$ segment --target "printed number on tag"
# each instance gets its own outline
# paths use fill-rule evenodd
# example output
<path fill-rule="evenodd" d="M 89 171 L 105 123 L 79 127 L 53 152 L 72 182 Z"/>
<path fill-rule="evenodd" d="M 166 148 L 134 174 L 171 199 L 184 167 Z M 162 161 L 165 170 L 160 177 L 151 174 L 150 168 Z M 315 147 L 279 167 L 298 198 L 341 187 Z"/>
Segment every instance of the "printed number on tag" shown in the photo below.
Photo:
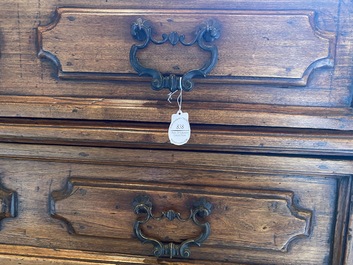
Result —
<path fill-rule="evenodd" d="M 188 119 L 188 113 L 184 113 L 180 111 L 176 112 L 178 113 L 172 115 L 171 119 L 171 123 L 169 127 L 168 134 L 170 142 L 175 145 L 182 145 L 186 143 L 187 143 L 190 138 L 191 134 L 191 130 L 190 125 Z"/>

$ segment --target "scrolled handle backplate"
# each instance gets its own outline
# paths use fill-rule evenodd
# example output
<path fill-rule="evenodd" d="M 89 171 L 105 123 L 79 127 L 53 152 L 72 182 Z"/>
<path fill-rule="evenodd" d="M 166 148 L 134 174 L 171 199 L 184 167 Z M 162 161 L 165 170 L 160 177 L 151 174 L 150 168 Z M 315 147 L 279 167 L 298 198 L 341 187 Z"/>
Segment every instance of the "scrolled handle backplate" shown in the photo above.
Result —
<path fill-rule="evenodd" d="M 205 222 L 204 218 L 211 214 L 212 204 L 204 198 L 202 198 L 194 202 L 192 209 L 190 209 L 190 216 L 187 218 L 182 218 L 180 213 L 170 210 L 161 213 L 161 215 L 157 217 L 153 215 L 152 210 L 153 205 L 150 197 L 146 195 L 138 195 L 133 201 L 133 206 L 135 214 L 145 217 L 144 218 L 136 220 L 134 224 L 134 233 L 139 240 L 143 243 L 150 243 L 154 245 L 154 249 L 153 254 L 158 257 L 162 257 L 166 256 L 171 258 L 176 257 L 188 258 L 191 255 L 190 246 L 194 245 L 199 246 L 209 237 L 211 229 L 209 222 Z M 202 228 L 202 232 L 198 237 L 191 239 L 187 239 L 180 243 L 175 243 L 171 242 L 165 243 L 153 238 L 147 237 L 142 231 L 141 226 L 152 219 L 159 220 L 166 219 L 170 221 L 177 220 L 183 222 L 190 220 L 192 220 L 194 224 Z"/>
<path fill-rule="evenodd" d="M 143 43 L 140 44 L 133 44 L 130 50 L 130 61 L 131 65 L 138 74 L 139 76 L 146 75 L 152 77 L 151 87 L 155 90 L 159 90 L 166 88 L 173 92 L 181 89 L 186 91 L 190 91 L 194 85 L 192 78 L 196 76 L 206 77 L 206 76 L 216 65 L 218 58 L 218 50 L 216 46 L 211 43 L 220 37 L 220 25 L 216 20 L 212 19 L 200 25 L 197 30 L 194 39 L 189 42 L 185 41 L 185 36 L 181 35 L 176 32 L 172 32 L 169 34 L 162 34 L 162 40 L 157 40 L 152 37 L 153 30 L 149 22 L 138 17 L 137 21 L 132 24 L 131 29 L 131 34 L 133 38 Z M 183 46 L 190 46 L 197 44 L 201 49 L 210 53 L 211 55 L 209 60 L 199 69 L 191 70 L 181 76 L 177 76 L 173 74 L 165 75 L 165 76 L 159 71 L 151 68 L 147 68 L 140 64 L 137 55 L 138 51 L 147 47 L 151 43 L 158 45 L 164 44 L 164 43 L 170 42 L 173 46 L 180 42 Z"/>

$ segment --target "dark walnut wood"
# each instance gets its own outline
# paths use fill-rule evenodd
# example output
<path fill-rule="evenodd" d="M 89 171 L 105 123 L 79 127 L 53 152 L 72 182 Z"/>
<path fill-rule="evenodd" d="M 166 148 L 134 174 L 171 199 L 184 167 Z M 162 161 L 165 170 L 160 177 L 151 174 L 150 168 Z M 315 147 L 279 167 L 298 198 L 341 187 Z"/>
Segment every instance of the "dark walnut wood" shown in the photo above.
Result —
<path fill-rule="evenodd" d="M 148 21 L 153 30 L 154 39 L 161 40 L 163 34 L 174 32 L 185 35 L 186 41 L 191 41 L 194 37 L 197 27 L 209 19 L 216 18 L 221 28 L 221 36 L 216 45 L 219 51 L 219 61 L 216 67 L 204 82 L 279 84 L 284 85 L 306 85 L 310 74 L 318 67 L 332 67 L 334 62 L 335 34 L 318 30 L 315 24 L 314 13 L 310 11 L 265 11 L 261 12 L 243 11 L 183 11 L 176 13 L 171 10 L 135 10 L 127 14 L 125 10 L 99 10 L 71 8 L 72 9 L 59 8 L 55 20 L 50 25 L 38 27 L 38 34 L 39 56 L 50 59 L 58 67 L 59 77 L 66 78 L 131 80 L 139 81 L 129 62 L 130 47 L 136 42 L 130 34 L 132 24 L 139 18 Z M 208 54 L 195 47 L 184 47 L 179 44 L 173 48 L 169 42 L 162 46 L 155 46 L 151 43 L 146 52 L 142 50 L 139 54 L 139 62 L 149 68 L 157 69 L 165 73 L 183 74 L 190 70 L 200 68 L 208 58 Z M 305 53 L 298 47 L 305 48 Z M 267 28 L 270 23 L 272 28 Z"/>
<path fill-rule="evenodd" d="M 335 264 L 343 255 L 328 260 L 326 254 L 337 255 L 336 249 L 345 244 L 346 221 L 349 217 L 347 212 L 351 183 L 350 175 L 353 165 L 350 161 L 325 161 L 318 159 L 202 153 L 196 152 L 135 150 L 125 149 L 35 145 L 1 144 L 0 166 L 4 172 L 4 185 L 18 189 L 21 195 L 21 206 L 32 210 L 24 211 L 1 231 L 0 243 L 16 244 L 39 247 L 66 248 L 69 241 L 71 250 L 92 251 L 98 254 L 102 251 L 118 255 L 151 255 L 151 246 L 142 244 L 134 237 L 132 226 L 137 217 L 133 212 L 132 202 L 136 194 L 148 194 L 153 197 L 155 214 L 170 208 L 188 216 L 188 209 L 195 198 L 206 197 L 214 204 L 213 212 L 208 218 L 212 230 L 209 239 L 199 248 L 192 248 L 192 260 L 209 260 L 242 264 L 250 260 L 260 264 L 283 264 L 283 260 L 296 264 Z M 152 223 L 143 228 L 149 235 L 166 240 L 179 240 L 199 234 L 196 225 L 165 221 Z M 27 237 L 18 237 L 20 229 L 27 231 Z M 72 185 L 72 190 L 63 189 L 68 180 Z M 343 213 L 336 217 L 336 211 Z M 28 255 L 35 255 L 34 249 Z"/>
<path fill-rule="evenodd" d="M 287 252 L 290 242 L 298 238 L 304 238 L 308 236 L 311 225 L 312 211 L 302 210 L 293 203 L 293 193 L 282 191 L 227 189 L 198 188 L 194 189 L 182 185 L 178 186 L 165 186 L 133 184 L 122 184 L 111 182 L 93 182 L 89 179 L 70 179 L 63 191 L 53 192 L 50 212 L 54 218 L 64 221 L 68 228 L 68 232 L 72 234 L 123 239 L 129 239 L 131 235 L 131 221 L 136 218 L 131 204 L 136 196 L 146 194 L 153 198 L 154 210 L 156 217 L 161 212 L 170 210 L 159 206 L 170 207 L 175 211 L 181 213 L 184 218 L 188 217 L 193 202 L 205 196 L 203 190 L 207 190 L 206 200 L 213 204 L 212 213 L 208 218 L 211 225 L 212 235 L 204 244 L 225 247 L 233 253 L 235 247 L 281 251 Z M 169 223 L 156 221 L 146 224 L 146 234 L 163 242 L 180 242 L 187 238 L 195 238 L 200 234 L 200 230 L 190 222 L 182 223 L 177 221 Z M 90 214 L 93 208 L 96 213 L 94 217 Z"/>
<path fill-rule="evenodd" d="M 196 265 L 256 264 L 261 265 L 353 265 L 352 231 L 353 227 L 352 201 L 353 143 L 352 87 L 353 73 L 353 6 L 350 0 L 278 0 L 256 1 L 230 0 L 167 1 L 33 0 L 0 0 L 0 219 L 0 264 L 55 265 L 141 264 Z M 131 35 L 131 25 L 139 18 L 150 21 L 153 39 L 161 40 L 166 32 L 171 38 L 162 45 L 150 44 L 135 54 L 142 65 L 156 69 L 166 75 L 180 76 L 191 69 L 199 69 L 210 59 L 210 53 L 194 45 L 187 47 L 176 38 L 184 33 L 186 41 L 193 40 L 199 25 L 211 18 L 221 26 L 219 38 L 212 42 L 218 49 L 216 67 L 203 78 L 193 78 L 194 84 L 192 91 L 183 93 L 182 110 L 189 113 L 192 134 L 189 142 L 181 147 L 169 144 L 167 133 L 171 115 L 177 111 L 176 94 L 172 104 L 168 103 L 168 90 L 154 91 L 150 88 L 151 77 L 137 75 L 128 59 L 132 45 L 140 43 Z M 155 257 L 153 244 L 142 244 L 133 225 L 145 215 L 134 213 L 134 201 L 138 195 L 148 196 L 153 203 L 152 212 L 156 217 L 163 212 L 177 213 L 187 220 L 196 201 L 201 198 L 212 204 L 211 214 L 202 219 L 210 225 L 210 232 L 200 246 L 190 245 L 190 257 L 179 255 Z M 179 244 L 202 235 L 207 230 L 190 220 L 183 222 L 164 218 L 139 225 L 142 234 L 162 242 L 169 251 Z"/>
<path fill-rule="evenodd" d="M 113 147 L 160 149 L 176 149 L 200 151 L 208 150 L 233 152 L 240 151 L 251 153 L 274 154 L 288 154 L 342 156 L 349 157 L 353 151 L 353 136 L 350 131 L 308 130 L 281 128 L 252 128 L 236 126 L 218 126 L 193 125 L 191 137 L 187 145 L 177 147 L 166 144 L 167 134 L 167 124 L 145 123 L 136 124 L 123 122 L 85 121 L 79 120 L 55 121 L 34 119 L 30 120 L 18 119 L 0 119 L 0 136 L 3 142 L 33 143 L 72 145 L 81 145 Z"/>
<path fill-rule="evenodd" d="M 135 81 L 111 81 L 97 80 L 110 73 L 122 74 L 128 79 L 135 75 L 127 60 L 130 47 L 136 42 L 129 32 L 131 23 L 145 12 L 145 18 L 158 21 L 153 14 L 158 14 L 159 19 L 165 21 L 170 14 L 175 22 L 154 23 L 159 35 L 174 30 L 191 35 L 196 25 L 210 15 L 223 23 L 221 39 L 217 40 L 220 56 L 212 78 L 196 80 L 195 89 L 184 96 L 187 111 L 197 113 L 190 116 L 190 122 L 261 126 L 320 128 L 353 130 L 347 124 L 352 123 L 351 103 L 352 33 L 351 5 L 339 0 L 321 1 L 269 1 L 258 3 L 234 0 L 222 1 L 171 4 L 166 1 L 157 1 L 147 4 L 142 1 L 111 3 L 98 3 L 81 0 L 72 4 L 70 0 L 57 2 L 53 0 L 41 4 L 31 0 L 27 4 L 19 0 L 11 3 L 2 0 L 1 16 L 2 20 L 1 35 L 0 85 L 1 103 L 1 112 L 3 116 L 33 117 L 147 121 L 168 122 L 175 106 L 166 102 L 167 93 L 156 93 L 150 90 L 146 78 L 142 77 Z M 154 67 L 162 66 L 164 70 L 176 73 L 202 65 L 206 59 L 203 52 L 187 52 L 177 45 L 173 49 L 170 44 L 157 47 L 150 45 L 152 50 L 139 54 L 139 59 L 152 63 Z M 59 59 L 64 72 L 75 74 L 97 72 L 100 77 L 93 80 L 87 77 L 82 80 L 60 80 L 51 61 L 37 58 L 42 44 L 49 44 L 48 50 Z M 60 109 L 56 102 L 61 102 L 66 98 L 70 101 L 79 99 L 80 105 L 84 104 L 88 106 L 94 102 L 100 103 L 87 113 L 71 104 Z M 143 106 L 152 106 L 153 114 L 148 111 L 132 112 L 131 109 L 139 110 Z M 305 81 L 306 86 L 300 86 L 290 83 L 297 80 Z M 58 23 L 50 30 L 44 25 L 50 25 L 56 18 Z M 54 14 L 59 5 L 63 18 Z M 78 18 L 73 21 L 67 19 L 72 12 Z M 320 68 L 317 63 L 326 60 L 326 66 Z M 49 103 L 38 110 L 40 102 Z M 144 60 L 144 56 L 153 57 L 153 60 Z M 180 60 L 184 57 L 192 58 L 192 60 Z M 42 35 L 42 42 L 37 40 Z M 209 4 L 215 9 L 210 10 Z M 119 24 L 113 24 L 118 19 Z M 108 98 L 114 101 L 107 102 Z"/>

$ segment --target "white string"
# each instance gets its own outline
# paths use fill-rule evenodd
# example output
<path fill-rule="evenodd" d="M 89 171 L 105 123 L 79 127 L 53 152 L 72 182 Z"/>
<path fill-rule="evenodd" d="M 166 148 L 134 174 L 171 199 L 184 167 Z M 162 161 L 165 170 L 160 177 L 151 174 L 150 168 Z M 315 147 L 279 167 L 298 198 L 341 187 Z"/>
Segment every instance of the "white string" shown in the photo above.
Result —
<path fill-rule="evenodd" d="M 179 90 L 175 90 L 177 91 L 171 92 L 168 94 L 168 98 L 167 99 L 169 103 L 173 103 L 171 102 L 172 98 L 172 96 Z"/>
<path fill-rule="evenodd" d="M 179 107 L 179 111 L 177 112 L 181 112 L 182 100 L 182 90 L 183 92 L 182 83 L 182 79 L 183 78 L 179 77 L 179 84 L 178 89 L 173 92 L 171 92 L 168 94 L 168 98 L 167 99 L 169 103 L 172 103 L 172 97 L 179 89 L 180 91 L 180 92 L 178 96 L 177 101 Z"/>
<path fill-rule="evenodd" d="M 182 94 L 183 90 L 181 89 L 180 88 L 180 93 L 177 99 L 177 102 L 179 107 L 179 111 L 177 112 L 181 112 L 182 102 Z"/>

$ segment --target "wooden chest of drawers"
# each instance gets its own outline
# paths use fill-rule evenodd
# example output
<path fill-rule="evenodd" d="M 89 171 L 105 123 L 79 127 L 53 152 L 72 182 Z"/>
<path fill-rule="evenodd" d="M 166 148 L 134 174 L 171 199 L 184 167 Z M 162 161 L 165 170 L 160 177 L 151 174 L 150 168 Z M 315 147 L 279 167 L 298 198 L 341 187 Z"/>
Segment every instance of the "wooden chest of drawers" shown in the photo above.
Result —
<path fill-rule="evenodd" d="M 42 1 L 0 0 L 0 197 L 1 203 L 0 264 L 245 264 L 346 265 L 353 264 L 351 236 L 352 222 L 353 123 L 352 112 L 353 49 L 353 4 L 347 0 L 282 1 L 150 1 L 112 1 L 58 0 Z M 172 115 L 178 112 L 177 98 L 181 110 L 188 113 L 191 126 L 191 138 L 185 145 L 172 145 L 167 137 Z"/>

